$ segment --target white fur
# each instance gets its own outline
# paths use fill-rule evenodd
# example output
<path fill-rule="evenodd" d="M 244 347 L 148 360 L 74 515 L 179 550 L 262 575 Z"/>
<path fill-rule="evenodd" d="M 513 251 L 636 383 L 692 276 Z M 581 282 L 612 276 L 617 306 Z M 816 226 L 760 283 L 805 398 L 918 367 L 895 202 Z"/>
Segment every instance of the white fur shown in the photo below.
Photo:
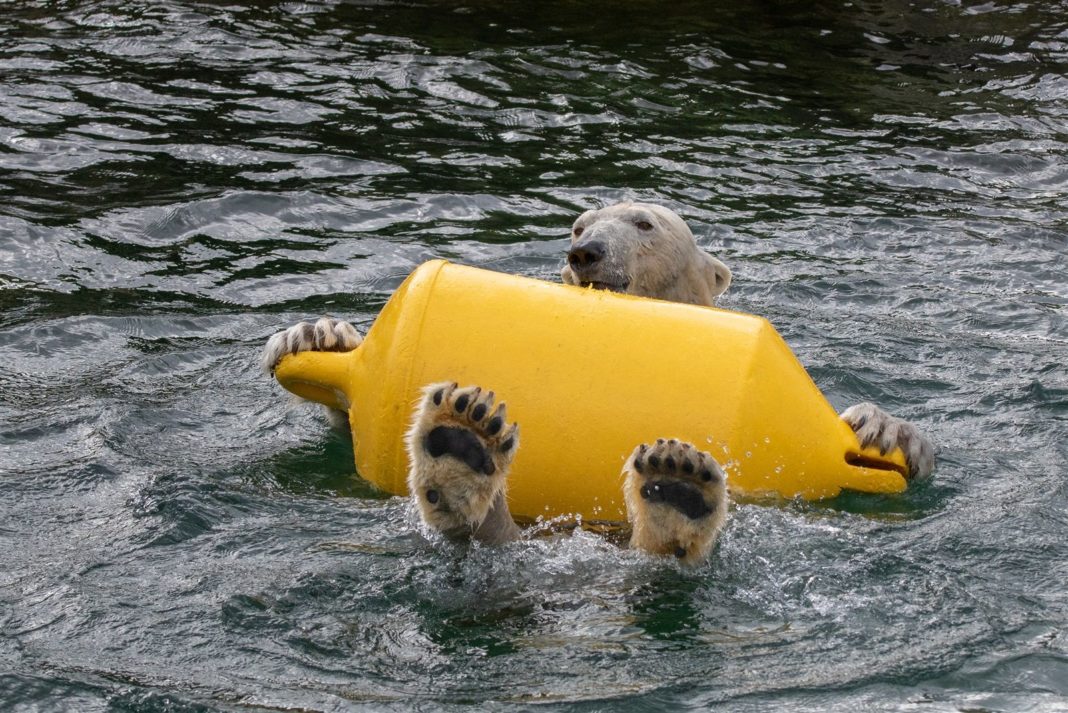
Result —
<path fill-rule="evenodd" d="M 585 212 L 575 222 L 572 229 L 572 243 L 567 265 L 560 271 L 564 283 L 583 286 L 593 284 L 630 294 L 685 303 L 711 305 L 730 285 L 731 273 L 727 266 L 699 248 L 688 226 L 676 213 L 660 206 L 642 203 L 622 203 Z M 603 247 L 604 256 L 592 264 L 585 264 L 580 256 L 584 247 L 596 244 Z"/>
<path fill-rule="evenodd" d="M 518 424 L 508 425 L 505 403 L 494 405 L 494 393 L 475 386 L 460 388 L 454 382 L 425 385 L 404 439 L 409 458 L 408 488 L 419 508 L 423 522 L 432 529 L 453 538 L 474 537 L 496 543 L 518 538 L 519 532 L 509 514 L 504 526 L 491 527 L 492 533 L 479 532 L 498 499 L 506 516 L 507 507 L 504 501 L 508 471 L 519 444 Z M 448 454 L 433 457 L 426 447 L 426 435 L 437 426 L 465 429 L 473 434 L 493 462 L 494 473 L 474 472 L 467 464 Z M 435 492 L 433 503 L 428 497 L 428 490 Z M 489 426 L 494 420 L 498 423 L 495 429 Z M 461 409 L 456 409 L 458 404 L 467 404 Z"/>
<path fill-rule="evenodd" d="M 684 564 L 699 564 L 707 558 L 725 524 L 728 500 L 725 474 L 711 455 L 682 441 L 659 439 L 654 445 L 642 444 L 635 448 L 623 467 L 624 482 L 623 491 L 629 521 L 632 526 L 630 546 L 657 555 L 673 555 Z M 712 509 L 711 513 L 698 519 L 692 519 L 668 505 L 651 502 L 641 496 L 641 486 L 656 479 L 688 482 L 700 491 L 704 500 Z M 685 461 L 694 467 L 692 473 L 686 473 L 681 466 Z M 711 473 L 711 480 L 705 482 L 699 476 L 704 471 Z M 640 469 L 635 463 L 641 460 Z"/>
<path fill-rule="evenodd" d="M 313 324 L 301 322 L 273 335 L 268 340 L 261 356 L 261 366 L 265 373 L 272 374 L 279 360 L 284 356 L 304 351 L 350 351 L 358 347 L 362 342 L 362 337 L 353 325 L 347 322 L 324 317 Z"/>
<path fill-rule="evenodd" d="M 892 416 L 873 404 L 865 402 L 850 407 L 841 413 L 840 417 L 855 431 L 862 447 L 877 446 L 884 455 L 897 447 L 901 448 L 909 467 L 909 479 L 920 480 L 929 478 L 934 469 L 934 451 L 931 443 L 915 425 Z"/>

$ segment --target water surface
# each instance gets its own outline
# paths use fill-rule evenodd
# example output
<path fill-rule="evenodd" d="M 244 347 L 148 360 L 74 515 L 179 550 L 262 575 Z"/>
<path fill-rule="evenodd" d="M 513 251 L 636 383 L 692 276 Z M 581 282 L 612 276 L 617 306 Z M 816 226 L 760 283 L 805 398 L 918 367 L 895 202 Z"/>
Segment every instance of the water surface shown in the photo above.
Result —
<path fill-rule="evenodd" d="M 539 702 L 573 710 L 726 709 L 732 710 L 1068 710 L 1068 438 L 1068 319 L 1068 3 L 896 1 L 802 3 L 502 2 L 341 3 L 6 2 L 0 19 L 0 700 L 9 711 L 200 711 L 515 708 Z M 922 425 L 941 448 L 936 480 L 895 498 L 845 496 L 823 504 L 740 502 L 710 564 L 694 573 L 623 551 L 587 533 L 486 551 L 427 542 L 404 504 L 353 478 L 350 446 L 314 410 L 293 405 L 255 364 L 267 336 L 297 320 L 331 313 L 366 327 L 410 269 L 432 257 L 555 280 L 575 214 L 624 197 L 665 203 L 687 218 L 701 245 L 731 265 L 736 279 L 722 306 L 769 316 L 837 407 L 868 399 Z"/>

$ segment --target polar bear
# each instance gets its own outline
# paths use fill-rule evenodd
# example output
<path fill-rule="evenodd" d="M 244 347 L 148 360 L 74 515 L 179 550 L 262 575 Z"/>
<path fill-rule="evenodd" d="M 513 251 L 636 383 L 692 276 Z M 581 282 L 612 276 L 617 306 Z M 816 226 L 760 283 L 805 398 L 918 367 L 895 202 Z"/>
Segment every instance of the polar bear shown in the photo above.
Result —
<path fill-rule="evenodd" d="M 409 456 L 408 486 L 426 526 L 451 538 L 472 539 L 495 545 L 520 538 L 520 532 L 509 513 L 505 496 L 508 468 L 519 445 L 519 425 L 507 423 L 504 404 L 495 404 L 495 395 L 481 387 L 444 383 L 425 386 L 405 440 Z M 654 204 L 626 202 L 582 213 L 572 225 L 570 246 L 560 278 L 568 284 L 711 307 L 731 283 L 732 273 L 724 263 L 700 249 L 685 221 L 672 210 Z M 623 467 L 623 494 L 631 529 L 631 546 L 655 554 L 672 555 L 688 565 L 705 560 L 725 522 L 727 491 L 724 473 L 711 455 L 676 439 L 660 439 L 654 444 L 638 444 Z M 855 431 L 863 447 L 876 446 L 884 453 L 900 446 L 907 462 L 910 480 L 929 478 L 934 466 L 933 446 L 919 429 L 867 402 L 847 408 L 840 416 Z M 264 350 L 262 364 L 269 373 L 284 355 L 306 350 L 348 351 L 356 348 L 363 339 L 350 323 L 323 317 L 314 324 L 302 323 L 271 336 Z M 339 425 L 348 424 L 344 414 L 334 413 L 331 419 Z"/>

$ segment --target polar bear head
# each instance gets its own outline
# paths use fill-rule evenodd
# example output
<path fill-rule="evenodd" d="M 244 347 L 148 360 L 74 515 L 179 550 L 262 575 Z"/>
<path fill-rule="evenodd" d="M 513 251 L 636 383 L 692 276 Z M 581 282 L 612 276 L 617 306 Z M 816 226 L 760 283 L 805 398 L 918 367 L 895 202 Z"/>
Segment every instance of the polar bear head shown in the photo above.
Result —
<path fill-rule="evenodd" d="M 666 208 L 652 204 L 627 202 L 583 213 L 573 225 L 567 263 L 560 273 L 565 284 L 585 286 L 666 300 L 712 306 L 716 297 L 727 289 L 731 281 L 731 273 L 727 266 L 699 248 L 689 228 L 677 214 Z"/>

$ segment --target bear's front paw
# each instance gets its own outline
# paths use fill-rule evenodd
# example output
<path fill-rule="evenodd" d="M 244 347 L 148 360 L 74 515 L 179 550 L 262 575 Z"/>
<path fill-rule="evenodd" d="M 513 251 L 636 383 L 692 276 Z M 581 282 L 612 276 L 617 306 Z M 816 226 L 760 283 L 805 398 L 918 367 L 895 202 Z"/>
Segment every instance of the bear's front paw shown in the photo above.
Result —
<path fill-rule="evenodd" d="M 353 350 L 361 344 L 362 338 L 354 326 L 347 322 L 328 318 L 321 318 L 314 325 L 306 322 L 301 322 L 272 336 L 266 344 L 262 355 L 261 362 L 264 372 L 271 374 L 283 356 L 304 351 L 327 351 L 344 352 Z"/>
<path fill-rule="evenodd" d="M 696 564 L 707 557 L 725 521 L 727 502 L 726 478 L 722 470 L 709 453 L 699 450 L 690 444 L 673 439 L 658 439 L 654 445 L 641 444 L 633 452 L 624 467 L 624 496 L 633 530 L 630 546 L 656 554 L 672 554 L 686 564 Z"/>
<path fill-rule="evenodd" d="M 908 476 L 910 480 L 924 479 L 930 476 L 934 467 L 934 450 L 931 443 L 916 426 L 889 414 L 873 404 L 867 402 L 851 406 L 839 415 L 855 432 L 862 447 L 877 446 L 883 455 L 899 447 L 902 451 L 909 469 Z"/>
<path fill-rule="evenodd" d="M 437 383 L 425 387 L 406 439 L 410 463 L 408 486 L 419 507 L 424 522 L 431 528 L 454 538 L 469 536 L 482 524 L 497 498 L 503 494 L 508 470 L 518 447 L 518 424 L 507 424 L 505 403 L 494 406 L 494 394 L 477 386 L 461 388 L 455 383 Z"/>

